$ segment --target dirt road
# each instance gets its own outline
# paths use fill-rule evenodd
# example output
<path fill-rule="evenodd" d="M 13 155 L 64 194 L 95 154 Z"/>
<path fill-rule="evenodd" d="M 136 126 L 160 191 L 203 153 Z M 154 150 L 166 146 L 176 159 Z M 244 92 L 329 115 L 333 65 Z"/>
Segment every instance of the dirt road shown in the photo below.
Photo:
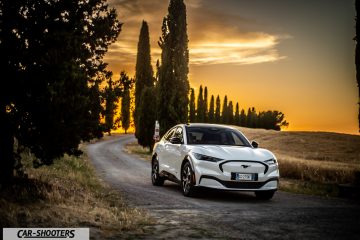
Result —
<path fill-rule="evenodd" d="M 294 194 L 278 191 L 271 201 L 262 201 L 256 200 L 253 193 L 212 191 L 202 189 L 196 198 L 187 198 L 182 195 L 179 185 L 166 181 L 163 187 L 152 187 L 150 176 L 150 163 L 146 161 L 125 153 L 123 149 L 125 144 L 134 140 L 133 135 L 125 135 L 108 141 L 104 141 L 89 145 L 87 151 L 100 177 L 122 192 L 129 205 L 146 209 L 159 222 L 154 226 L 144 228 L 145 234 L 137 237 L 148 239 L 167 239 L 171 238 L 182 239 L 194 238 L 199 239 L 359 239 L 360 233 L 360 203 L 353 200 L 339 199 L 331 199 L 320 197 Z"/>

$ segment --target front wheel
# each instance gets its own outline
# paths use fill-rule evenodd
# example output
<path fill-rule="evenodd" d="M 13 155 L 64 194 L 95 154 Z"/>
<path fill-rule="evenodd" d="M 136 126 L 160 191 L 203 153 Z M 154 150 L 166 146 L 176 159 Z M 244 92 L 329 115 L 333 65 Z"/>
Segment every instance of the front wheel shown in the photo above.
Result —
<path fill-rule="evenodd" d="M 159 171 L 159 163 L 157 159 L 154 159 L 152 163 L 152 170 L 151 174 L 152 184 L 155 186 L 161 186 L 163 185 L 165 180 L 164 178 L 160 176 Z"/>
<path fill-rule="evenodd" d="M 184 197 L 185 196 L 193 196 L 195 192 L 195 176 L 190 163 L 188 162 L 186 162 L 183 166 L 181 176 L 181 183 Z"/>
<path fill-rule="evenodd" d="M 257 199 L 262 200 L 269 200 L 274 196 L 275 192 L 275 190 L 268 190 L 266 191 L 256 191 L 255 194 Z"/>

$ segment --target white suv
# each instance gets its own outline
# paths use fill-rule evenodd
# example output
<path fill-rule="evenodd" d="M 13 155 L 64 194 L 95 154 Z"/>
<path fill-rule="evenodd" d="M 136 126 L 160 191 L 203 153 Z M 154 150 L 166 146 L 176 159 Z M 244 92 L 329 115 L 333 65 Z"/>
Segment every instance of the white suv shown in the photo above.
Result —
<path fill-rule="evenodd" d="M 254 191 L 258 199 L 271 199 L 278 187 L 279 176 L 278 163 L 274 154 L 265 149 L 258 148 L 258 144 L 255 142 L 250 143 L 248 139 L 238 130 L 229 126 L 210 124 L 181 124 L 173 127 L 165 134 L 159 142 L 155 144 L 152 160 L 152 172 L 151 176 L 153 185 L 159 186 L 163 185 L 165 180 L 169 180 L 181 184 L 184 196 L 192 196 L 197 187 L 203 187 L 227 190 L 250 191 Z"/>

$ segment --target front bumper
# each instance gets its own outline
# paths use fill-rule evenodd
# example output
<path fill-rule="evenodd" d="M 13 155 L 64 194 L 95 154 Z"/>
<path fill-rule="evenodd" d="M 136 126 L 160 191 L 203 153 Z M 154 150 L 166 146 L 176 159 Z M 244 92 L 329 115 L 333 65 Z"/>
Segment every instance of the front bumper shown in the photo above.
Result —
<path fill-rule="evenodd" d="M 277 190 L 279 179 L 279 172 L 277 163 L 269 165 L 261 161 L 245 160 L 227 160 L 215 163 L 216 162 L 211 162 L 196 160 L 194 167 L 196 179 L 196 186 L 228 190 L 248 191 L 271 190 Z M 256 178 L 252 181 L 240 181 L 234 179 L 234 173 L 246 173 L 255 174 Z"/>

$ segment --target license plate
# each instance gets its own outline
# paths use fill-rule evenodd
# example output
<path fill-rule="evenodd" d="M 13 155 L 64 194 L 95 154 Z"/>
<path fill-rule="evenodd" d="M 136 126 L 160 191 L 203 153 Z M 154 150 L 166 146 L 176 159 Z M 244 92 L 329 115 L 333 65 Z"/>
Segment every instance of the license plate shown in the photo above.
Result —
<path fill-rule="evenodd" d="M 236 173 L 236 180 L 242 180 L 249 181 L 253 180 L 253 174 L 252 174 Z"/>

